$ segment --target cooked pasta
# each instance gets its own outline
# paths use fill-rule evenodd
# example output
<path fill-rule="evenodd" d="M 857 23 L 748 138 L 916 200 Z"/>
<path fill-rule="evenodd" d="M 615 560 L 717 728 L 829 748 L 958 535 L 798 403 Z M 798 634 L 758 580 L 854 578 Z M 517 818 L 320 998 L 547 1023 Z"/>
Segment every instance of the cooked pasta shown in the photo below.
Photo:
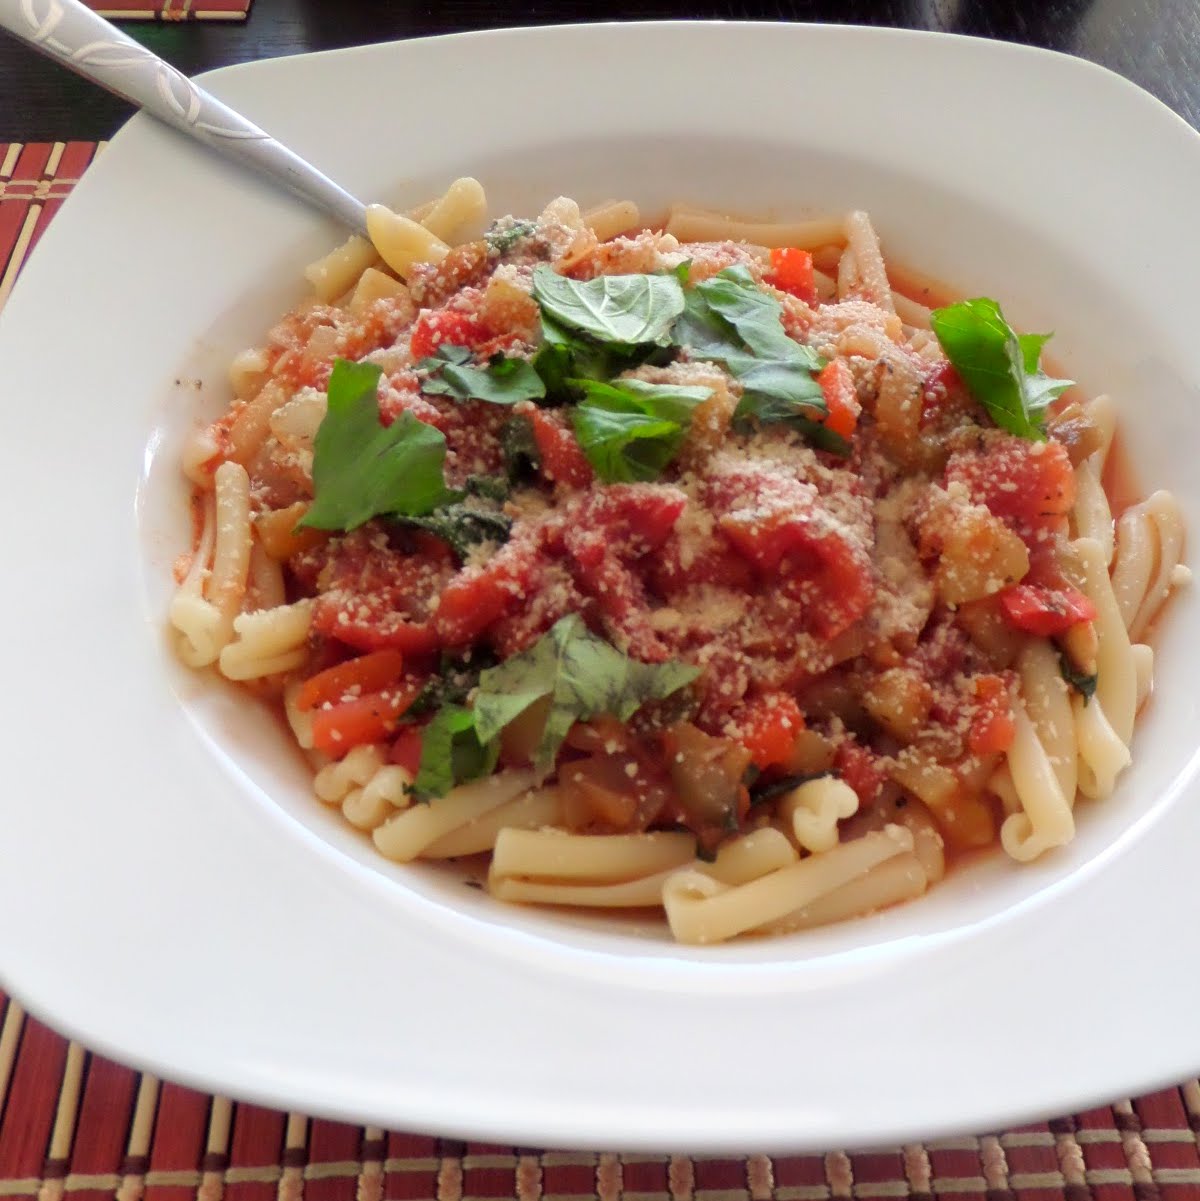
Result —
<path fill-rule="evenodd" d="M 367 238 L 353 237 L 305 270 L 313 295 L 231 363 L 228 411 L 188 439 L 182 469 L 194 488 L 195 538 L 169 612 L 180 658 L 243 683 L 282 712 L 293 740 L 312 765 L 314 794 L 396 863 L 487 858 L 487 891 L 501 902 L 601 910 L 658 909 L 675 939 L 696 945 L 795 932 L 863 916 L 921 896 L 967 851 L 996 844 L 1024 863 L 1069 844 L 1088 801 L 1109 798 L 1131 761 L 1135 719 L 1153 689 L 1152 635 L 1165 602 L 1186 580 L 1183 516 L 1167 491 L 1124 506 L 1112 487 L 1117 405 L 1107 396 L 1088 401 L 1037 367 L 1042 339 L 1022 339 L 988 298 L 933 305 L 934 290 L 891 269 L 869 214 L 755 223 L 682 204 L 649 229 L 634 201 L 552 199 L 534 220 L 488 219 L 483 185 L 467 176 L 406 214 L 370 205 Z"/>

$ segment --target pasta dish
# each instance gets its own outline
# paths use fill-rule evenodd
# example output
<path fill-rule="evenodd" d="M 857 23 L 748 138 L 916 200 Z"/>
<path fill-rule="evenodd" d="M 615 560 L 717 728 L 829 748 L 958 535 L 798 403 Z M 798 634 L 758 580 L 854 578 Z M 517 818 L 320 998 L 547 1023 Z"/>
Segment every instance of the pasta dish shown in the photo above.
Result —
<path fill-rule="evenodd" d="M 313 790 L 393 861 L 487 856 L 487 889 L 503 902 L 603 908 L 662 908 L 674 938 L 693 944 L 792 931 L 862 915 L 922 895 L 959 855 L 995 845 L 1024 863 L 1071 841 L 1077 798 L 1105 799 L 1129 762 L 1135 719 L 1151 688 L 1154 617 L 1186 575 L 1180 510 L 1166 491 L 1131 504 L 1113 488 L 1115 406 L 1049 374 L 1040 360 L 1048 335 L 1018 334 L 989 297 L 930 306 L 931 293 L 890 273 L 868 215 L 779 224 L 738 222 L 682 205 L 650 229 L 629 201 L 585 211 L 560 197 L 533 220 L 488 219 L 482 186 L 461 178 L 436 202 L 404 215 L 373 205 L 367 230 L 307 268 L 312 295 L 232 364 L 228 411 L 190 439 L 183 467 L 194 489 L 195 545 L 179 562 L 170 618 L 184 663 L 216 670 L 278 707 L 314 772 Z"/>

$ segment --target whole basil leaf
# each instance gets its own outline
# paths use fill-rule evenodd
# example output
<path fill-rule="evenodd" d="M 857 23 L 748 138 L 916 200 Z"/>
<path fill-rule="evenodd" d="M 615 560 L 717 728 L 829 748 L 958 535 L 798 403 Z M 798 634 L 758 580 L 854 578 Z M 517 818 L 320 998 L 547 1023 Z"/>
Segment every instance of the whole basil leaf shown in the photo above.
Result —
<path fill-rule="evenodd" d="M 405 412 L 388 427 L 381 424 L 377 393 L 381 370 L 377 365 L 337 360 L 327 387 L 328 409 L 314 440 L 313 469 L 314 501 L 298 525 L 327 530 L 351 530 L 380 515 L 420 516 L 458 497 L 446 487 L 443 472 L 446 450 L 445 436 L 440 431 Z"/>
<path fill-rule="evenodd" d="M 533 294 L 544 314 L 565 328 L 588 336 L 600 342 L 628 346 L 666 342 L 671 327 L 684 308 L 683 288 L 675 274 L 640 274 L 599 276 L 591 280 L 579 281 L 560 275 L 548 266 L 538 266 L 533 272 Z"/>
<path fill-rule="evenodd" d="M 611 399 L 589 399 L 577 406 L 571 413 L 572 423 L 581 448 L 598 477 L 605 482 L 635 482 L 656 480 L 678 453 L 685 432 L 680 423 L 647 415 L 636 406 Z"/>
<path fill-rule="evenodd" d="M 1050 404 L 1074 382 L 1049 378 L 1039 367 L 1040 352 L 1051 335 L 1018 335 L 1006 321 L 997 301 L 982 296 L 933 310 L 930 324 L 941 346 L 969 392 L 988 413 L 997 426 L 1018 436 L 1037 441 L 1044 440 L 1045 413 Z"/>
<path fill-rule="evenodd" d="M 581 448 L 599 477 L 606 482 L 637 482 L 657 479 L 679 451 L 695 407 L 712 396 L 712 390 L 706 387 L 651 383 L 634 379 L 618 379 L 607 383 L 587 380 L 570 381 L 584 392 L 585 398 L 572 412 L 572 422 Z"/>
<path fill-rule="evenodd" d="M 617 343 L 602 343 L 567 328 L 543 312 L 542 319 L 542 342 L 533 360 L 533 366 L 544 382 L 547 396 L 561 402 L 576 399 L 580 391 L 571 381 L 582 379 L 605 381 L 645 362 L 668 359 L 670 352 L 654 344 L 632 345 Z"/>

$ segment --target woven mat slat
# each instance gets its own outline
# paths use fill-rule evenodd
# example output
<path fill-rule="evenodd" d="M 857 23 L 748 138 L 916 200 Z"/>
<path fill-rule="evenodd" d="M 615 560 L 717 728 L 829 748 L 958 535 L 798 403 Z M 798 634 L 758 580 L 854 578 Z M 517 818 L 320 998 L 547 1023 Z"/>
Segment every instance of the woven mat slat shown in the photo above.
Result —
<path fill-rule="evenodd" d="M 252 0 L 84 0 L 88 7 L 110 20 L 157 20 L 161 21 L 218 20 L 242 21 L 247 18 Z"/>
<path fill-rule="evenodd" d="M 938 1141 L 877 1152 L 723 1159 L 559 1152 L 455 1140 L 307 1118 L 207 1095 L 130 1070 L 67 1043 L 0 993 L 0 1198 L 61 1201 L 460 1201 L 510 1198 L 517 1201 L 806 1201 L 914 1199 L 944 1201 L 1200 1201 L 1200 1081 L 1004 1133 Z M 48 222 L 103 144 L 73 143 L 0 143 L 0 305 Z"/>

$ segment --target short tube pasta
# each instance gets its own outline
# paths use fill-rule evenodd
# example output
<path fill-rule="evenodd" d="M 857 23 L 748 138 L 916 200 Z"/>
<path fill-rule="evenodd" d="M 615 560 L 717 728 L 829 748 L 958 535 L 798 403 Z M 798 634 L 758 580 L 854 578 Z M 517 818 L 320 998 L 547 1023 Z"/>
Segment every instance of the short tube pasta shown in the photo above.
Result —
<path fill-rule="evenodd" d="M 683 241 L 740 241 L 764 247 L 794 247 L 809 250 L 835 243 L 845 243 L 846 235 L 842 222 L 830 219 L 795 222 L 759 222 L 738 220 L 718 213 L 685 205 L 674 205 L 670 211 L 665 227 L 666 232 Z"/>
<path fill-rule="evenodd" d="M 464 177 L 454 181 L 426 214 L 420 219 L 420 223 L 431 234 L 445 243 L 453 245 L 464 240 L 481 228 L 486 216 L 487 206 L 485 191 L 479 181 L 470 177 Z"/>
<path fill-rule="evenodd" d="M 219 666 L 222 674 L 232 680 L 247 680 L 279 674 L 300 666 L 307 656 L 307 637 L 311 621 L 312 602 L 303 600 L 296 603 L 239 615 L 233 619 L 234 640 L 223 648 L 219 657 Z"/>
<path fill-rule="evenodd" d="M 1136 709 L 1137 680 L 1134 670 L 1130 638 L 1123 620 L 1100 544 L 1081 537 L 1072 544 L 1084 576 L 1084 590 L 1098 612 L 1095 623 L 1098 640 L 1096 698 L 1120 741 L 1128 746 L 1131 740 Z"/>
<path fill-rule="evenodd" d="M 838 843 L 838 821 L 852 816 L 858 809 L 859 799 L 855 792 L 842 780 L 827 776 L 809 781 L 792 790 L 781 801 L 779 807 L 780 817 L 790 825 L 795 841 L 805 850 L 814 853 L 831 850 Z"/>
<path fill-rule="evenodd" d="M 496 877 L 540 877 L 563 881 L 585 881 L 591 883 L 614 883 L 647 876 L 682 865 L 694 858 L 694 841 L 687 835 L 666 832 L 622 835 L 574 835 L 556 830 L 520 830 L 511 828 L 502 831 L 497 840 L 492 860 L 492 871 Z"/>
<path fill-rule="evenodd" d="M 1117 777 L 1132 761 L 1129 750 L 1110 724 L 1099 701 L 1077 697 L 1072 700 L 1073 715 L 1078 747 L 1078 774 L 1080 791 L 1091 799 L 1103 799 L 1109 796 L 1115 788 Z"/>
<path fill-rule="evenodd" d="M 1109 396 L 1099 396 L 1087 405 L 1086 413 L 1099 432 L 1100 446 L 1076 468 L 1076 499 L 1072 514 L 1072 523 L 1076 536 L 1091 539 L 1099 544 L 1105 563 L 1111 565 L 1115 548 L 1115 542 L 1111 508 L 1102 481 L 1103 474 L 1115 431 L 1115 407 Z"/>
<path fill-rule="evenodd" d="M 191 550 L 176 561 L 170 637 L 183 664 L 235 682 L 282 717 L 280 727 L 311 769 L 314 798 L 394 864 L 458 862 L 498 902 L 658 916 L 674 939 L 695 946 L 804 931 L 919 899 L 964 856 L 999 847 L 1017 864 L 1058 853 L 1121 782 L 1152 687 L 1159 614 L 1186 580 L 1183 512 L 1166 490 L 1123 508 L 1130 484 L 1115 479 L 1116 400 L 1082 400 L 1039 364 L 1046 405 L 1031 408 L 1015 362 L 980 380 L 989 338 L 1034 353 L 991 298 L 946 302 L 929 278 L 888 261 L 868 212 L 755 222 L 681 202 L 649 229 L 635 200 L 610 199 L 587 208 L 556 195 L 530 217 L 490 214 L 484 185 L 465 175 L 416 208 L 367 207 L 366 228 L 307 266 L 308 296 L 230 364 L 225 410 L 184 440 L 181 465 L 192 496 Z"/>
<path fill-rule="evenodd" d="M 414 806 L 394 815 L 374 831 L 374 844 L 386 857 L 398 862 L 408 862 L 418 857 L 431 845 L 484 814 L 505 804 L 529 789 L 533 782 L 533 774 L 525 771 L 511 771 L 463 785 L 440 799 L 437 805 L 430 804 Z"/>
<path fill-rule="evenodd" d="M 374 249 L 389 267 L 402 279 L 407 279 L 416 266 L 426 263 L 439 263 L 449 254 L 450 246 L 423 225 L 409 218 L 395 213 L 381 205 L 370 205 L 367 210 L 367 228 Z"/>
<path fill-rule="evenodd" d="M 534 788 L 499 807 L 482 813 L 428 845 L 423 852 L 423 858 L 442 859 L 477 854 L 492 850 L 501 831 L 510 828 L 535 830 L 556 825 L 562 818 L 562 802 L 558 790 L 551 787 Z"/>
<path fill-rule="evenodd" d="M 911 832 L 894 826 L 782 868 L 750 882 L 730 887 L 698 871 L 683 871 L 669 878 L 663 888 L 663 904 L 673 934 L 679 942 L 704 944 L 723 941 L 778 920 L 866 874 L 877 865 L 914 848 Z"/>
<path fill-rule="evenodd" d="M 1112 586 L 1118 609 L 1131 639 L 1140 639 L 1170 592 L 1176 567 L 1179 563 L 1183 540 L 1182 516 L 1173 495 L 1160 490 L 1143 502 L 1128 509 L 1122 514 L 1117 527 L 1117 559 L 1112 575 Z"/>
<path fill-rule="evenodd" d="M 857 280 L 869 300 L 887 312 L 895 312 L 893 297 L 877 235 L 869 217 L 865 212 L 857 211 L 849 214 L 846 219 L 846 236 L 849 250 L 854 257 Z"/>
<path fill-rule="evenodd" d="M 355 284 L 366 270 L 378 262 L 379 256 L 369 240 L 358 235 L 351 235 L 342 245 L 309 265 L 304 273 L 319 300 L 330 303 L 347 293 Z"/>
<path fill-rule="evenodd" d="M 1021 693 L 1026 712 L 1056 777 L 1061 794 L 1068 804 L 1073 804 L 1077 783 L 1077 752 L 1076 719 L 1068 687 L 1062 675 L 1058 654 L 1045 641 L 1033 639 L 1027 643 L 1018 661 Z"/>
<path fill-rule="evenodd" d="M 584 224 L 601 241 L 606 241 L 638 226 L 641 220 L 638 206 L 632 201 L 609 200 L 588 210 L 581 215 Z"/>
<path fill-rule="evenodd" d="M 788 838 L 780 831 L 771 827 L 763 827 L 727 843 L 719 850 L 711 864 L 694 864 L 696 870 L 730 886 L 747 883 L 796 862 L 799 857 Z"/>
<path fill-rule="evenodd" d="M 1020 861 L 1030 861 L 1052 848 L 1064 845 L 1074 836 L 1074 823 L 1070 802 L 1063 793 L 1053 766 L 1022 704 L 1018 703 L 1014 708 L 1015 738 L 1008 754 L 1008 765 L 1014 790 L 1022 810 L 1006 818 L 1001 828 L 1001 843 L 1009 855 Z"/>
<path fill-rule="evenodd" d="M 792 913 L 761 927 L 759 932 L 766 934 L 783 934 L 822 926 L 873 913 L 920 896 L 927 890 L 930 880 L 916 854 L 900 854 L 871 869 L 860 878 L 836 888 Z"/>

